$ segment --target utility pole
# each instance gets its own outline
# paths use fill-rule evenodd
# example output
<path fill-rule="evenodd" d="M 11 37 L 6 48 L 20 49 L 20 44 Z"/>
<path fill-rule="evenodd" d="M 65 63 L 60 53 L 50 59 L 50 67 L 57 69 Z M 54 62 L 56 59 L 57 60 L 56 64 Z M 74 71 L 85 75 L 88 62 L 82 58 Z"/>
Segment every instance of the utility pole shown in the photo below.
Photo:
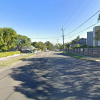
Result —
<path fill-rule="evenodd" d="M 59 43 L 59 39 L 57 39 L 57 45 Z"/>
<path fill-rule="evenodd" d="M 57 50 L 59 46 L 58 47 L 59 39 L 57 39 L 57 48 L 56 46 Z"/>
<path fill-rule="evenodd" d="M 64 51 L 64 31 L 63 26 L 61 30 L 62 30 L 62 31 L 63 43 L 63 53 Z"/>

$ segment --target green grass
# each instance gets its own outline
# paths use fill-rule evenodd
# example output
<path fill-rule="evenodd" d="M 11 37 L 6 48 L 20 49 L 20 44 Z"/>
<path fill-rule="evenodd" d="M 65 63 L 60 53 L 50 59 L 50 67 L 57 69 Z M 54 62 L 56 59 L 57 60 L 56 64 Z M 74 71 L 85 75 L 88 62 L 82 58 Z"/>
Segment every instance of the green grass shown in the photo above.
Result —
<path fill-rule="evenodd" d="M 21 61 L 30 57 L 36 54 L 28 53 L 30 54 L 25 54 L 24 56 L 24 54 L 19 56 L 8 59 L 4 60 L 0 62 L 0 67 L 3 66 L 9 66 L 17 62 Z"/>
<path fill-rule="evenodd" d="M 83 60 L 87 58 L 84 57 L 76 54 L 64 52 L 66 54 L 75 58 L 79 59 L 83 59 Z"/>

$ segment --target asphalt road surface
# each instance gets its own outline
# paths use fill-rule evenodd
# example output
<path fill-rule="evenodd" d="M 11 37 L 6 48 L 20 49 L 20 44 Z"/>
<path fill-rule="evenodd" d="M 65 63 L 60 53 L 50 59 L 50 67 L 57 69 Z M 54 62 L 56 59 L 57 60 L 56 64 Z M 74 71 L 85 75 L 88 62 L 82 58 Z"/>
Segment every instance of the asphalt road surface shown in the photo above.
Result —
<path fill-rule="evenodd" d="M 6 69 L 0 73 L 0 100 L 100 100 L 100 62 L 82 60 L 74 58 L 67 56 L 62 53 L 58 52 L 43 52 L 45 53 L 40 53 L 35 56 L 23 61 L 20 63 L 16 65 L 11 68 Z"/>

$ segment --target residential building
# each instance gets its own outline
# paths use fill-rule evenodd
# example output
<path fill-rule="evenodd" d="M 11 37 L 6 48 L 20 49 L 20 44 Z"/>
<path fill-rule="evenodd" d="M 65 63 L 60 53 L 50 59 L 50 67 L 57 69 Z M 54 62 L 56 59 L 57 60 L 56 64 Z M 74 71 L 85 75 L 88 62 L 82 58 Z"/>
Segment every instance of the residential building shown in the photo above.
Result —
<path fill-rule="evenodd" d="M 87 32 L 87 46 L 93 46 L 93 31 L 89 32 Z"/>
<path fill-rule="evenodd" d="M 83 38 L 79 39 L 79 41 L 75 44 L 86 45 L 87 45 L 87 39 L 86 38 Z"/>
<path fill-rule="evenodd" d="M 87 46 L 100 46 L 100 41 L 95 40 L 94 37 L 95 39 L 95 34 L 100 28 L 100 26 L 96 26 L 92 29 L 94 30 L 90 32 L 87 32 Z"/>
<path fill-rule="evenodd" d="M 72 44 L 71 43 L 71 47 L 73 47 L 77 46 L 77 44 L 83 45 L 87 45 L 87 39 L 86 38 L 82 38 L 78 40 L 80 41 L 76 42 L 78 43 Z"/>

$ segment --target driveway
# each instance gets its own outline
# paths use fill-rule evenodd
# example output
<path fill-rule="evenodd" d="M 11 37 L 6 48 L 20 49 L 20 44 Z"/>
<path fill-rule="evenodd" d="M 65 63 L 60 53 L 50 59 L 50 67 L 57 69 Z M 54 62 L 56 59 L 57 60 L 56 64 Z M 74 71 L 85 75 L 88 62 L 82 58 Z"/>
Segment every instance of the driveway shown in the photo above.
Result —
<path fill-rule="evenodd" d="M 45 53 L 41 53 L 27 60 L 25 60 L 18 64 L 12 68 L 5 70 L 1 73 L 0 74 L 0 100 L 100 100 L 100 64 L 99 62 L 83 60 L 78 59 L 67 56 L 65 54 L 58 52 L 43 52 Z"/>

